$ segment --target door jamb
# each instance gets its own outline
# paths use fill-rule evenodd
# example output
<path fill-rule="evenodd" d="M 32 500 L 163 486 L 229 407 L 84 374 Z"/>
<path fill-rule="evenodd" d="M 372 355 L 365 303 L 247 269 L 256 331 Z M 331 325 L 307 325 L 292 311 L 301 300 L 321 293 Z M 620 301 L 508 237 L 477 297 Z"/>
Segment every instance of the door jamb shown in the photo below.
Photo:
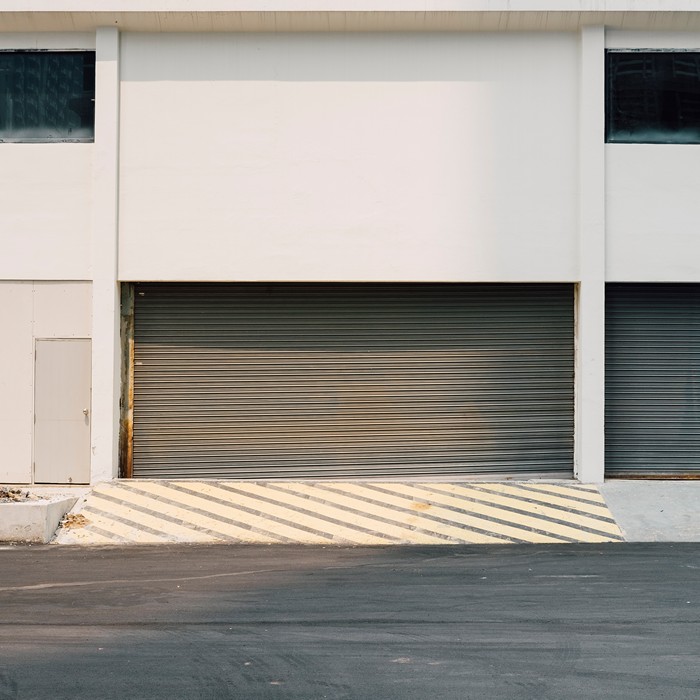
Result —
<path fill-rule="evenodd" d="M 133 419 L 134 397 L 134 283 L 121 283 L 120 335 L 121 339 L 121 378 L 119 448 L 119 478 L 133 478 Z"/>

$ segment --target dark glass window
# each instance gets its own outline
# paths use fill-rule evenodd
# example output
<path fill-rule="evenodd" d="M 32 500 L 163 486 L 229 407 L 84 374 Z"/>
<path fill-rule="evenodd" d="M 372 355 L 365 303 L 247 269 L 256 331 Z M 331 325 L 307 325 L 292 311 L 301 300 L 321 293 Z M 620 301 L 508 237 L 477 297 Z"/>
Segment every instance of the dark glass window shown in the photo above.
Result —
<path fill-rule="evenodd" d="M 93 141 L 94 135 L 95 52 L 12 51 L 0 53 L 0 141 L 40 142 L 53 141 Z"/>
<path fill-rule="evenodd" d="M 606 141 L 610 143 L 664 143 L 695 144 L 700 143 L 700 52 L 610 52 L 606 56 Z"/>

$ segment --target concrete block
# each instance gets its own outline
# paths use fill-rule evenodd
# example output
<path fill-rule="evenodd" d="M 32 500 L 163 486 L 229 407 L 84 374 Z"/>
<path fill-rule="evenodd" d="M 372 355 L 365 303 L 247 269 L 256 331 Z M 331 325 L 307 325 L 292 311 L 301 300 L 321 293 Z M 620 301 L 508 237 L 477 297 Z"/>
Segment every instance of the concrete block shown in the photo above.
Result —
<path fill-rule="evenodd" d="M 58 497 L 51 499 L 11 503 L 0 503 L 0 541 L 9 542 L 24 542 L 47 543 L 51 540 L 62 518 L 73 506 L 77 502 L 77 497 Z"/>
<path fill-rule="evenodd" d="M 632 480 L 614 479 L 600 486 L 600 490 L 610 510 L 628 542 L 700 542 L 700 481 L 665 480 Z"/>

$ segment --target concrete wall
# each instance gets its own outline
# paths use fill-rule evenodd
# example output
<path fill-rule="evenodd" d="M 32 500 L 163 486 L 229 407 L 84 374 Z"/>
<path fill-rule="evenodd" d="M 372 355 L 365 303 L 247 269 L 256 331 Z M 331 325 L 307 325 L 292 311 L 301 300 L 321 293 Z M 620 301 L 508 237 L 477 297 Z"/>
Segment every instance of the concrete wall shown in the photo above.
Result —
<path fill-rule="evenodd" d="M 120 280 L 301 280 L 574 281 L 577 277 L 577 38 L 576 34 L 160 35 L 126 33 L 122 36 L 120 166 Z"/>
<path fill-rule="evenodd" d="M 606 148 L 606 280 L 611 281 L 669 281 L 700 282 L 700 237 L 696 234 L 700 215 L 700 145 L 658 145 L 608 144 Z M 611 31 L 606 34 L 607 48 L 660 49 L 700 49 L 700 34 L 695 32 L 631 32 Z"/>
<path fill-rule="evenodd" d="M 0 34 L 1 48 L 98 48 L 96 144 L 0 144 L 0 281 L 0 319 L 4 335 L 0 380 L 0 482 L 27 483 L 32 479 L 33 350 L 36 337 L 94 337 L 93 481 L 115 477 L 119 362 L 115 280 L 578 281 L 577 420 L 577 477 L 598 482 L 603 476 L 604 281 L 700 281 L 700 242 L 693 230 L 700 219 L 700 146 L 603 145 L 603 48 L 700 48 L 700 33 L 603 31 L 603 26 L 570 33 L 174 34 L 119 33 L 114 26 L 91 34 Z"/>
<path fill-rule="evenodd" d="M 90 278 L 91 250 L 90 223 L 91 201 L 91 160 L 92 144 L 0 144 L 0 230 L 2 238 L 2 253 L 0 257 L 0 279 L 65 279 L 84 280 Z"/>
<path fill-rule="evenodd" d="M 28 483 L 32 481 L 32 436 L 34 408 L 34 341 L 38 338 L 85 338 L 91 336 L 91 284 L 84 282 L 52 282 L 0 281 L 0 326 L 2 330 L 2 361 L 0 365 L 0 444 L 4 448 L 0 465 L 0 483 Z"/>
<path fill-rule="evenodd" d="M 627 145 L 617 144 L 606 146 L 607 213 L 606 278 L 610 281 L 671 281 L 700 282 L 700 237 L 697 232 L 700 219 L 700 146 L 660 145 Z"/>
<path fill-rule="evenodd" d="M 0 144 L 0 239 L 2 246 L 0 257 L 0 279 L 24 279 L 89 280 L 91 255 L 90 232 L 92 165 L 92 145 L 79 143 L 17 144 Z M 0 34 L 0 49 L 94 49 L 94 34 Z"/>

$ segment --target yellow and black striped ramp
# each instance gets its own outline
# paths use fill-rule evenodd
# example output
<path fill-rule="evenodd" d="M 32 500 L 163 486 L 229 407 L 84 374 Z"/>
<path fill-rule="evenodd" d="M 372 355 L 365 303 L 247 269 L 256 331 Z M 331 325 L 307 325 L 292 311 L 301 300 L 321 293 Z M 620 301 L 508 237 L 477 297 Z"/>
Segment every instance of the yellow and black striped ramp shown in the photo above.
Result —
<path fill-rule="evenodd" d="M 101 484 L 93 489 L 58 531 L 55 542 L 63 544 L 106 544 L 191 542 L 289 543 L 354 545 L 609 542 L 623 540 L 621 532 L 597 487 L 569 482 L 428 483 L 364 482 L 218 482 L 125 480 Z"/>

